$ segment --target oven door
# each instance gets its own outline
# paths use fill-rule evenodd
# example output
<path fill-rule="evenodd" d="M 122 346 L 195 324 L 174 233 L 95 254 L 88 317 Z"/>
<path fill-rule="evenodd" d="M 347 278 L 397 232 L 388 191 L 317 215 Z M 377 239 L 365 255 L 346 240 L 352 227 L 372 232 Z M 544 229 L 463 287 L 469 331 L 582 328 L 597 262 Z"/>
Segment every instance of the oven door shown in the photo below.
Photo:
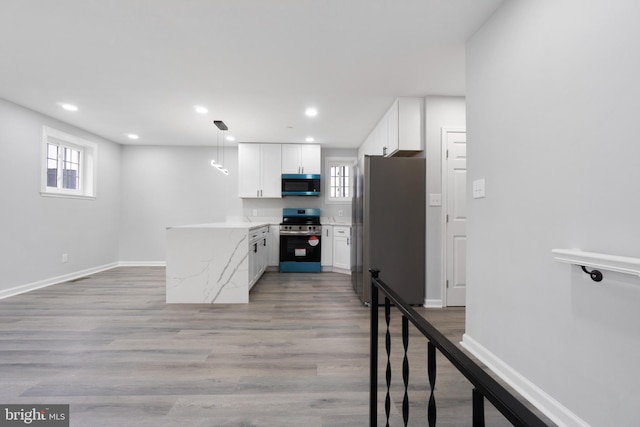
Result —
<path fill-rule="evenodd" d="M 286 235 L 280 234 L 280 261 L 279 268 L 281 272 L 320 272 L 321 250 L 321 243 L 320 236 L 314 235 Z"/>

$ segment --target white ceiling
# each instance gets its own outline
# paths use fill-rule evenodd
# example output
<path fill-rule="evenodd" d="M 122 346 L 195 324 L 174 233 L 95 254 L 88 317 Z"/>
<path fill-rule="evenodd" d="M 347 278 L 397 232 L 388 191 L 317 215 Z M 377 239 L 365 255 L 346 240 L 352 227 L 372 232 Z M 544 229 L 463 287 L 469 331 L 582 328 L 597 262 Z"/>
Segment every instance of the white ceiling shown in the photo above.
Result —
<path fill-rule="evenodd" d="M 211 121 L 223 119 L 238 142 L 303 142 L 308 135 L 326 147 L 358 147 L 397 96 L 465 95 L 464 42 L 504 0 L 0 0 L 0 97 L 72 124 L 119 143 L 166 145 L 214 145 L 218 131 Z M 304 116 L 304 108 L 314 105 L 320 112 L 314 120 Z M 61 101 L 76 104 L 80 110 L 73 113 L 60 108 Z M 205 105 L 210 111 L 205 116 L 194 113 L 194 105 Z M 132 143 L 125 134 L 138 133 L 141 139 Z"/>

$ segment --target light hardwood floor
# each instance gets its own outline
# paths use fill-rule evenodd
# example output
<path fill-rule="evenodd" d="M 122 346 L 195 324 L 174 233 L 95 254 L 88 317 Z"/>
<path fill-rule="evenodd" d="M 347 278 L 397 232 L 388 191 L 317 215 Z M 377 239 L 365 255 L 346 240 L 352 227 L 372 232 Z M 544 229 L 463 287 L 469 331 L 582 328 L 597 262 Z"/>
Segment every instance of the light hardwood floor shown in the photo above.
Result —
<path fill-rule="evenodd" d="M 249 305 L 165 305 L 165 268 L 128 268 L 113 269 L 84 279 L 52 286 L 0 301 L 0 403 L 70 403 L 71 426 L 83 427 L 98 426 L 274 426 L 364 426 L 368 425 L 369 309 L 361 304 L 352 289 L 349 276 L 331 273 L 307 274 L 267 272 L 251 292 Z M 471 386 L 441 357 L 436 388 L 439 424 L 443 426 L 471 425 Z M 426 374 L 426 342 L 413 332 L 410 347 L 411 379 L 411 425 L 426 425 L 426 406 L 429 390 Z M 457 343 L 464 329 L 464 309 L 420 309 L 426 317 Z M 396 332 L 392 351 L 393 373 L 391 425 L 402 425 L 401 337 Z M 380 339 L 380 426 L 384 409 L 384 339 Z M 487 425 L 510 425 L 486 403 Z M 399 330 L 399 314 L 393 313 L 393 331 Z"/>

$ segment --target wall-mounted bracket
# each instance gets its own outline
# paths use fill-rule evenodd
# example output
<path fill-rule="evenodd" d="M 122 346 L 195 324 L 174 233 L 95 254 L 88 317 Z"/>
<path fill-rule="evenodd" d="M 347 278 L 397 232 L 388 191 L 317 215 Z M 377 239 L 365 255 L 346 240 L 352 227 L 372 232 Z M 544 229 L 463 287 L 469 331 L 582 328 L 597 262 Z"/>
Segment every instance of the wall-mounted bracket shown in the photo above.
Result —
<path fill-rule="evenodd" d="M 587 270 L 585 266 L 581 266 L 582 270 L 590 276 L 593 281 L 598 282 L 602 281 L 603 277 L 603 274 L 598 270 L 594 269 L 590 271 Z"/>
<path fill-rule="evenodd" d="M 640 258 L 625 257 L 614 255 L 595 253 L 569 249 L 552 249 L 553 256 L 556 261 L 580 266 L 585 273 L 589 274 L 592 280 L 599 282 L 603 280 L 603 275 L 601 271 L 604 270 L 633 275 L 640 277 Z M 587 267 L 592 269 L 587 270 Z"/>

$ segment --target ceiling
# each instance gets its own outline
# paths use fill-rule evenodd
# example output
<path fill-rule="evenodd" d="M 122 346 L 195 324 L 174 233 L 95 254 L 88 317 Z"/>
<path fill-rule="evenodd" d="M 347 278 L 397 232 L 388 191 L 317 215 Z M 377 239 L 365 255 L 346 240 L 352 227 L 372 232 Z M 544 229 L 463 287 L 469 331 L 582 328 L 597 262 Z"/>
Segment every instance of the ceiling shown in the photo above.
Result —
<path fill-rule="evenodd" d="M 461 95 L 465 93 L 464 42 L 493 12 L 503 0 L 61 0 L 1 0 L 0 5 L 0 97 L 74 125 L 121 144 L 178 145 L 214 145 L 218 136 L 213 120 L 224 120 L 237 142 L 304 142 L 309 135 L 324 147 L 357 148 L 397 96 Z M 315 118 L 305 117 L 304 110 L 311 105 L 320 111 Z M 80 110 L 72 113 L 61 108 L 60 103 L 76 104 Z M 193 111 L 196 104 L 209 108 L 204 116 Z M 140 135 L 136 142 L 127 138 L 128 132 Z"/>

